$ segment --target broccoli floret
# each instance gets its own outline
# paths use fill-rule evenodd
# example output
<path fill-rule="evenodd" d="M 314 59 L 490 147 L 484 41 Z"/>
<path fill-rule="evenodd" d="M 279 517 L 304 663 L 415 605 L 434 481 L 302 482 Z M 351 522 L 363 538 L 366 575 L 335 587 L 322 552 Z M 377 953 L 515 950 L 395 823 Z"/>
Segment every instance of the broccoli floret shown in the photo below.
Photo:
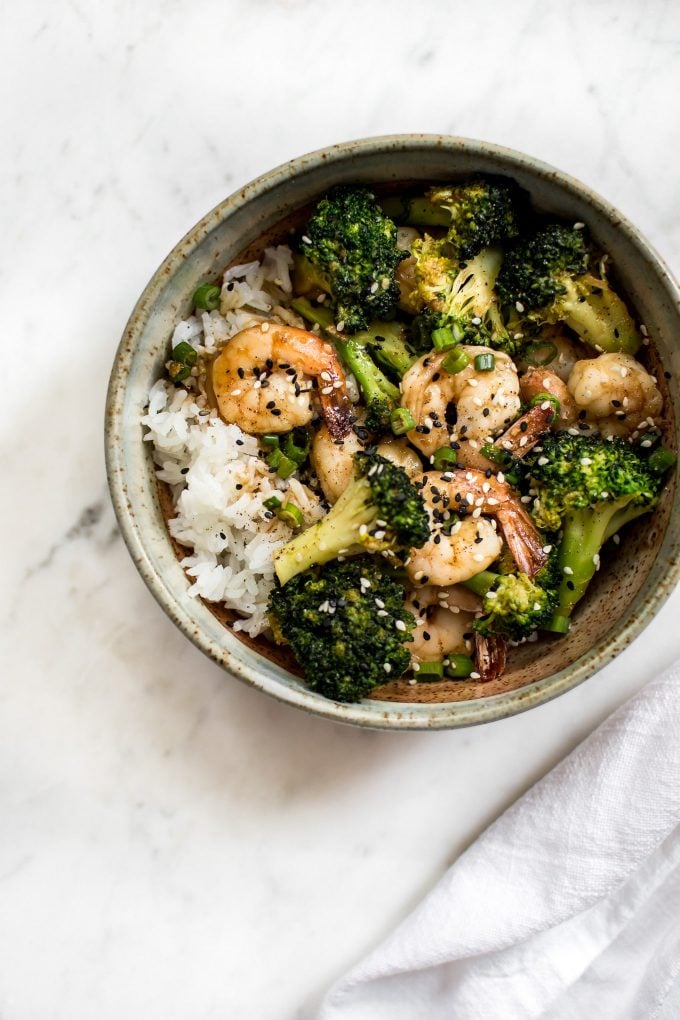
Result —
<path fill-rule="evenodd" d="M 398 223 L 419 226 L 437 226 L 446 228 L 446 242 L 452 255 L 458 260 L 471 258 L 484 248 L 515 237 L 518 233 L 518 211 L 524 203 L 520 198 L 520 189 L 512 182 L 490 178 L 481 178 L 461 184 L 436 186 L 428 190 L 425 197 L 391 197 L 382 201 L 383 210 Z"/>
<path fill-rule="evenodd" d="M 445 209 L 449 213 L 450 221 L 447 231 L 447 241 L 455 250 L 459 259 L 471 258 L 485 248 L 516 237 L 518 233 L 517 213 L 514 202 L 518 188 L 490 179 L 479 179 L 466 184 L 433 187 L 426 194 L 427 199 L 436 207 Z"/>
<path fill-rule="evenodd" d="M 325 563 L 338 557 L 365 552 L 383 552 L 391 556 L 424 544 L 429 536 L 428 515 L 419 491 L 412 485 L 405 470 L 384 458 L 372 450 L 355 454 L 355 476 L 328 514 L 274 553 L 275 572 L 282 585 L 292 577 L 314 565 Z"/>
<path fill-rule="evenodd" d="M 518 344 L 508 335 L 494 290 L 495 281 L 501 264 L 502 255 L 499 248 L 486 248 L 468 262 L 459 263 L 443 254 L 442 243 L 427 237 L 423 241 L 414 243 L 413 250 L 417 260 L 416 267 L 417 286 L 420 297 L 428 308 L 415 319 L 412 330 L 420 345 L 428 330 L 447 327 L 457 342 L 489 346 L 513 354 Z"/>
<path fill-rule="evenodd" d="M 404 589 L 385 563 L 371 556 L 359 556 L 341 563 L 337 561 L 299 573 L 284 585 L 275 587 L 270 596 L 268 611 L 274 633 L 290 645 L 310 687 L 323 696 L 341 702 L 358 701 L 377 686 L 404 673 L 410 663 L 410 655 L 404 643 L 410 640 L 415 620 L 404 608 Z"/>
<path fill-rule="evenodd" d="M 657 505 L 663 476 L 652 471 L 642 457 L 624 440 L 560 433 L 546 435 L 541 441 L 540 451 L 534 451 L 526 458 L 531 487 L 536 490 L 532 513 L 539 527 L 555 530 L 561 527 L 562 533 L 557 559 L 559 574 L 558 601 L 548 629 L 563 633 L 568 630 L 571 615 L 599 566 L 601 546 L 629 521 L 652 510 Z"/>
<path fill-rule="evenodd" d="M 534 322 L 562 322 L 575 331 L 583 341 L 600 351 L 636 353 L 641 340 L 628 310 L 604 277 L 597 277 L 588 272 L 589 255 L 582 231 L 551 222 L 517 241 L 507 251 L 496 282 L 497 290 L 502 302 L 513 307 Z"/>
<path fill-rule="evenodd" d="M 396 248 L 397 230 L 395 224 L 383 214 L 370 190 L 360 187 L 338 186 L 320 201 L 305 228 L 301 242 L 301 254 L 323 274 L 332 299 L 337 324 L 350 334 L 365 328 L 371 319 L 393 317 L 399 296 L 399 288 L 394 276 L 397 265 L 408 254 Z"/>
<path fill-rule="evenodd" d="M 537 630 L 543 628 L 550 622 L 557 602 L 558 572 L 556 547 L 554 547 L 546 564 L 532 580 L 524 573 L 506 573 L 494 574 L 486 570 L 469 581 L 468 586 L 483 596 L 483 616 L 473 622 L 473 629 L 484 635 L 494 634 L 519 643 Z"/>

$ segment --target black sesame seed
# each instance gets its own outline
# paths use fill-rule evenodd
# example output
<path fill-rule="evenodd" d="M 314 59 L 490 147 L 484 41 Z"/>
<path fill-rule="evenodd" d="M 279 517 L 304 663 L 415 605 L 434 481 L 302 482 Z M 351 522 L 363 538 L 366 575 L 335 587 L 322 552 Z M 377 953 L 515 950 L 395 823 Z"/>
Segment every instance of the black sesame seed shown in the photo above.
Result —
<path fill-rule="evenodd" d="M 274 408 L 276 405 L 275 406 L 275 401 L 272 400 L 266 403 L 266 409 L 270 410 Z"/>
<path fill-rule="evenodd" d="M 281 409 L 277 408 L 273 408 L 271 412 L 273 416 L 280 416 L 282 412 L 281 413 Z"/>
<path fill-rule="evenodd" d="M 244 486 L 240 483 L 238 483 L 235 485 L 235 489 L 237 490 L 241 490 L 243 487 Z"/>
<path fill-rule="evenodd" d="M 243 368 L 239 367 L 237 370 L 237 375 L 238 373 L 239 378 L 243 379 L 245 376 L 245 372 Z"/>
<path fill-rule="evenodd" d="M 429 641 L 431 639 L 431 635 L 426 631 L 423 631 L 423 637 L 425 641 Z"/>
<path fill-rule="evenodd" d="M 488 417 L 490 413 L 490 409 L 488 407 L 484 407 L 482 413 L 484 417 Z"/>
<path fill-rule="evenodd" d="M 188 467 L 183 467 L 185 468 L 182 468 L 180 473 L 184 475 L 188 473 L 189 469 Z"/>
<path fill-rule="evenodd" d="M 244 441 L 239 439 L 238 438 L 235 442 L 237 446 L 242 446 L 244 445 Z"/>
<path fill-rule="evenodd" d="M 526 432 L 528 428 L 528 424 L 526 421 L 522 421 L 521 423 L 520 421 L 520 430 L 523 434 L 524 433 Z"/>

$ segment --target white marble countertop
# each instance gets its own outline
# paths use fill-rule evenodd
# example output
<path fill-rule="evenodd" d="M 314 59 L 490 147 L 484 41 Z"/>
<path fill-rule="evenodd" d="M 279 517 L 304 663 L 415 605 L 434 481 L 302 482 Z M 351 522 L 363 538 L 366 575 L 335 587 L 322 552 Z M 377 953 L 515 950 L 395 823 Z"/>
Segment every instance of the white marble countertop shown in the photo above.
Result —
<path fill-rule="evenodd" d="M 680 652 L 678 591 L 640 638 L 618 660 L 580 688 L 526 715 L 466 731 L 392 735 L 345 728 L 302 715 L 228 678 L 185 640 L 162 613 L 139 579 L 117 532 L 106 489 L 102 450 L 103 404 L 110 363 L 127 317 L 147 278 L 180 236 L 228 192 L 277 163 L 336 140 L 399 131 L 438 131 L 483 138 L 525 150 L 578 176 L 618 205 L 648 236 L 676 271 L 680 270 L 679 191 L 675 155 L 680 151 L 680 123 L 673 109 L 680 82 L 680 8 L 662 0 L 467 5 L 427 0 L 419 4 L 276 0 L 30 1 L 7 9 L 3 23 L 3 197 L 0 268 L 4 296 L 2 434 L 3 521 L 2 652 L 0 728 L 0 1013 L 4 1019 L 249 1018 L 278 1020 L 312 1016 L 313 1003 L 329 982 L 395 924 L 480 830 L 619 704 Z"/>

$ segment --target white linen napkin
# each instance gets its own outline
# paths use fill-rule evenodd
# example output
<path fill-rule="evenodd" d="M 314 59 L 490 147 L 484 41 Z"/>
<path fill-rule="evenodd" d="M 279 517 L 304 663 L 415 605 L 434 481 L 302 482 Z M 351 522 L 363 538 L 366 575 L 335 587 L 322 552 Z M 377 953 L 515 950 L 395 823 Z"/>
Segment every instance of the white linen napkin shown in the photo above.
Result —
<path fill-rule="evenodd" d="M 617 711 L 558 766 L 509 809 L 456 861 L 426 899 L 385 942 L 331 988 L 323 1001 L 317 1020 L 575 1020 L 678 1020 L 680 1012 L 680 662 Z"/>

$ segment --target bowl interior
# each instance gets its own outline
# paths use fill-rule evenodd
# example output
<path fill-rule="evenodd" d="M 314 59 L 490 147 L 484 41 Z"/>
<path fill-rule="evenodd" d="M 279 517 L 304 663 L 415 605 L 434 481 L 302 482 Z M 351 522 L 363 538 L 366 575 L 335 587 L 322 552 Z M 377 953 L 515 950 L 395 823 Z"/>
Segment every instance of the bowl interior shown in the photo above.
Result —
<path fill-rule="evenodd" d="M 665 443 L 676 449 L 675 382 L 680 367 L 675 337 L 679 324 L 676 288 L 660 261 L 619 214 L 576 182 L 522 155 L 456 139 L 408 137 L 353 143 L 294 161 L 251 184 L 206 217 L 178 246 L 155 275 L 136 307 L 120 346 L 112 377 L 108 402 L 107 455 L 112 494 L 126 541 L 141 573 L 167 612 L 199 647 L 233 673 L 274 695 L 317 713 L 367 725 L 405 728 L 461 725 L 507 715 L 549 698 L 581 681 L 614 656 L 647 623 L 675 583 L 680 549 L 669 522 L 677 517 L 674 482 L 670 482 L 656 514 L 630 526 L 615 557 L 608 556 L 577 611 L 569 638 L 544 638 L 511 651 L 508 668 L 500 680 L 486 684 L 463 681 L 410 684 L 404 680 L 386 684 L 359 706 L 338 706 L 305 689 L 289 654 L 261 640 L 255 642 L 228 629 L 233 614 L 186 596 L 189 585 L 177 560 L 182 548 L 173 545 L 163 520 L 172 511 L 168 494 L 157 484 L 148 447 L 142 441 L 141 417 L 150 386 L 161 374 L 174 321 L 190 313 L 190 297 L 199 281 L 217 275 L 230 264 L 257 257 L 268 244 L 286 242 L 291 229 L 303 223 L 310 202 L 334 183 L 365 182 L 384 190 L 479 172 L 510 175 L 530 193 L 536 208 L 587 224 L 596 241 L 612 256 L 618 284 L 653 338 L 641 357 L 657 378 L 665 399 Z"/>

